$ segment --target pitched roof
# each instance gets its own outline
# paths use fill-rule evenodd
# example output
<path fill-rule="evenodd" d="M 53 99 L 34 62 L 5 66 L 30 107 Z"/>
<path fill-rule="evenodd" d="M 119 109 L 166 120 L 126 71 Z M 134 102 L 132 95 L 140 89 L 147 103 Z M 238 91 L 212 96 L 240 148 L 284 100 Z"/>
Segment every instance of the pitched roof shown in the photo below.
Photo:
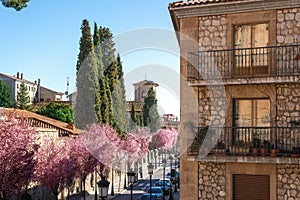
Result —
<path fill-rule="evenodd" d="M 15 77 L 17 76 L 7 75 L 9 74 L 0 73 L 0 76 L 6 77 L 14 80 L 22 82 L 27 84 L 31 84 L 33 85 L 36 84 L 32 82 L 22 78 L 23 79 L 19 78 Z"/>
<path fill-rule="evenodd" d="M 133 84 L 134 85 L 153 85 L 157 87 L 158 86 L 160 85 L 158 84 L 153 81 L 148 80 L 144 80 Z"/>
<path fill-rule="evenodd" d="M 16 109 L 12 108 L 0 108 L 0 115 L 2 114 L 13 115 L 17 118 L 22 118 L 28 120 L 31 126 L 33 127 L 52 128 L 58 130 L 59 134 L 63 136 L 64 135 L 77 135 L 82 131 L 79 129 L 70 129 L 68 123 L 66 123 L 50 118 L 25 110 Z"/>
<path fill-rule="evenodd" d="M 169 4 L 169 7 L 175 8 L 176 7 L 181 7 L 190 6 L 199 5 L 212 4 L 227 3 L 232 2 L 236 2 L 247 1 L 245 0 L 189 0 L 185 1 L 180 1 L 174 2 Z"/>

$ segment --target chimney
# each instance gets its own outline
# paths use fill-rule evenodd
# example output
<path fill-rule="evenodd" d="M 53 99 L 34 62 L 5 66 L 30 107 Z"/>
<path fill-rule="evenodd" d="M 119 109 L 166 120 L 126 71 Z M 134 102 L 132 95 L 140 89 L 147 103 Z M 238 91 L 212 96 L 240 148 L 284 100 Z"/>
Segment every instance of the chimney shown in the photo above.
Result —
<path fill-rule="evenodd" d="M 21 73 L 21 79 L 23 79 L 23 73 Z"/>
<path fill-rule="evenodd" d="M 41 81 L 39 77 L 38 82 L 38 84 L 39 86 Z"/>
<path fill-rule="evenodd" d="M 19 72 L 17 72 L 17 79 L 19 79 Z"/>

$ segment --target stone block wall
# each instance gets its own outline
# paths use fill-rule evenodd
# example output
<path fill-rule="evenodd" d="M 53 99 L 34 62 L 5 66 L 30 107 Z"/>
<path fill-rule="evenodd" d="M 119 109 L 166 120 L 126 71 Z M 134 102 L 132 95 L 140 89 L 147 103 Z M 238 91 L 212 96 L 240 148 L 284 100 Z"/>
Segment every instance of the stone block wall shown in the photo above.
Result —
<path fill-rule="evenodd" d="M 291 9 L 277 10 L 277 45 L 299 44 L 300 42 L 300 8 L 293 8 L 295 9 Z"/>
<path fill-rule="evenodd" d="M 199 17 L 199 40 L 200 48 L 203 47 L 204 49 L 200 49 L 200 51 L 206 49 L 204 50 L 218 50 L 225 49 L 226 43 L 226 28 L 227 30 L 226 24 L 226 20 L 225 15 L 221 15 L 219 16 L 211 16 Z"/>
<path fill-rule="evenodd" d="M 225 178 L 226 168 L 225 163 L 200 162 L 199 163 L 199 199 L 204 199 L 202 200 L 211 199 L 225 200 L 226 198 L 226 182 Z"/>
<path fill-rule="evenodd" d="M 300 166 L 298 165 L 297 165 L 278 164 L 277 167 L 277 199 L 280 200 L 293 200 L 300 199 Z"/>
<path fill-rule="evenodd" d="M 225 124 L 226 112 L 226 96 L 225 87 L 223 86 L 209 86 L 207 87 L 203 87 L 199 88 L 199 126 L 218 125 L 223 125 Z"/>
<path fill-rule="evenodd" d="M 300 123 L 300 84 L 280 84 L 278 85 L 277 86 L 277 116 L 276 123 L 277 121 L 277 126 L 282 127 L 287 127 L 291 126 L 291 121 L 296 121 Z"/>

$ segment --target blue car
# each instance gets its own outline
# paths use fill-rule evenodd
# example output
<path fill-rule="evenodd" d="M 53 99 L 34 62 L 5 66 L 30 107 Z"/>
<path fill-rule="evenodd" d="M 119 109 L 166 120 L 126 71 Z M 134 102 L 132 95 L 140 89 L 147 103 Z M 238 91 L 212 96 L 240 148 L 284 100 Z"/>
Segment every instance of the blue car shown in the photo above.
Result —
<path fill-rule="evenodd" d="M 159 187 L 158 187 L 154 186 L 156 187 L 151 187 L 151 193 L 149 188 L 148 193 L 151 194 L 149 193 L 154 194 L 156 195 L 158 200 L 161 200 L 163 197 L 163 190 Z"/>
<path fill-rule="evenodd" d="M 171 186 L 171 181 L 169 179 L 165 179 L 163 180 L 159 180 L 159 181 L 155 183 L 155 186 L 159 187 L 163 190 L 164 194 L 169 194 L 169 193 Z"/>

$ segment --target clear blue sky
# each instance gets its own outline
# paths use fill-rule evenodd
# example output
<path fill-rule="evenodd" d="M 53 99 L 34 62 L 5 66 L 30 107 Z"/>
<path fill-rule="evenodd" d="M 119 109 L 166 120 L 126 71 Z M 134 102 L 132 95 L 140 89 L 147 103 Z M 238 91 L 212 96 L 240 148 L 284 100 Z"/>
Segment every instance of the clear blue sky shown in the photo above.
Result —
<path fill-rule="evenodd" d="M 42 85 L 51 89 L 62 92 L 66 92 L 66 87 L 67 77 L 70 77 L 70 83 L 69 92 L 76 90 L 75 86 L 76 74 L 75 70 L 81 33 L 80 27 L 83 19 L 88 19 L 92 26 L 94 21 L 100 26 L 108 27 L 114 35 L 118 35 L 130 31 L 141 28 L 154 27 L 173 30 L 173 26 L 169 15 L 168 8 L 169 0 L 129 0 L 125 1 L 119 0 L 111 0 L 107 1 L 97 0 L 31 0 L 26 8 L 18 12 L 13 9 L 0 6 L 0 19 L 1 29 L 0 46 L 1 50 L 0 65 L 0 72 L 8 74 L 14 75 L 18 72 L 24 73 L 24 78 L 31 81 L 37 80 L 40 77 Z M 131 54 L 122 58 L 125 73 L 131 70 L 132 65 L 146 65 L 153 64 L 151 56 L 157 60 L 154 64 L 168 66 L 178 71 L 179 67 L 177 58 L 173 58 L 168 55 L 164 55 L 159 52 L 149 52 L 148 63 L 145 59 L 145 52 L 140 55 Z M 155 81 L 155 76 L 151 77 L 151 72 L 144 71 L 148 74 L 146 79 L 151 79 Z M 145 77 L 137 78 L 136 81 L 142 81 Z M 158 101 L 163 102 L 164 100 L 158 97 Z M 170 62 L 165 60 L 169 57 Z M 133 99 L 129 95 L 128 99 Z M 178 114 L 178 110 L 174 113 Z"/>

